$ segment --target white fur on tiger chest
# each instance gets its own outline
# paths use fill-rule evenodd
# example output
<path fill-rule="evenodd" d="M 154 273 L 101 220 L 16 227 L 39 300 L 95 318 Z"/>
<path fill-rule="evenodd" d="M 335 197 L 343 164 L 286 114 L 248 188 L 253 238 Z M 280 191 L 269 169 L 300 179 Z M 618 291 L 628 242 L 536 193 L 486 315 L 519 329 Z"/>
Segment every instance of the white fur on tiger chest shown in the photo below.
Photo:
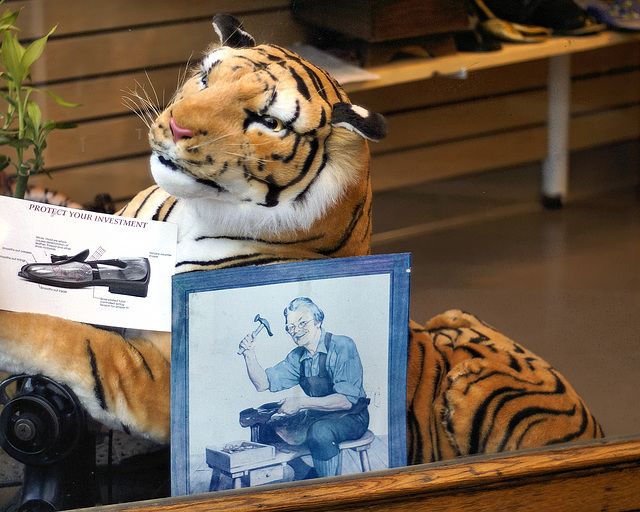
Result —
<path fill-rule="evenodd" d="M 256 240 L 271 233 L 278 221 L 261 212 L 253 205 L 236 205 L 220 201 L 196 199 L 180 199 L 169 220 L 178 224 L 178 237 L 176 255 L 176 272 L 178 273 L 210 267 L 225 266 L 225 262 L 257 254 L 267 254 L 274 249 L 267 244 Z M 287 231 L 282 227 L 282 231 Z"/>
<path fill-rule="evenodd" d="M 250 239 L 270 238 L 308 230 L 331 206 L 340 201 L 358 174 L 353 166 L 345 163 L 339 167 L 329 163 L 308 191 L 303 200 L 297 201 L 292 200 L 282 201 L 274 207 L 268 207 L 252 201 L 244 200 L 233 194 L 221 194 L 212 188 L 197 182 L 193 177 L 167 167 L 154 155 L 151 160 L 152 173 L 157 183 L 170 194 L 179 197 L 178 201 L 168 220 L 178 225 L 178 260 L 190 260 L 197 254 L 199 259 L 215 259 L 234 255 L 258 243 Z"/>

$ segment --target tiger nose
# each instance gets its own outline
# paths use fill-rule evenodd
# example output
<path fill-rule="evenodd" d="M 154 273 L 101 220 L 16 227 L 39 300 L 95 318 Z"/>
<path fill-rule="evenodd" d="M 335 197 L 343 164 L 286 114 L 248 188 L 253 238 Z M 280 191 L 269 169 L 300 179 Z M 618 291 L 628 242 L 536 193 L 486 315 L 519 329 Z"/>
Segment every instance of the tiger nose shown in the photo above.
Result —
<path fill-rule="evenodd" d="M 184 138 L 189 138 L 194 136 L 194 132 L 189 129 L 180 127 L 176 122 L 172 116 L 170 122 L 170 129 L 172 133 L 173 137 L 173 142 L 176 143 L 180 140 Z"/>

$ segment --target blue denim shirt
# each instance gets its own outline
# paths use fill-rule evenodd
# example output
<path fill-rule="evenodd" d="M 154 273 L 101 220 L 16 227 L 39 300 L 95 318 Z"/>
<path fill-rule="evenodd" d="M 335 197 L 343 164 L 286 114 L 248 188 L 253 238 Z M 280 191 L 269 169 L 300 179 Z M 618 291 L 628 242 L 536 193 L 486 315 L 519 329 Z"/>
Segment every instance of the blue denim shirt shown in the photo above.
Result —
<path fill-rule="evenodd" d="M 333 392 L 345 395 L 350 402 L 355 404 L 359 398 L 366 397 L 363 387 L 363 370 L 361 360 L 354 341 L 346 336 L 332 335 L 329 351 L 325 345 L 326 331 L 322 329 L 321 338 L 316 351 L 312 356 L 305 347 L 297 347 L 290 352 L 283 361 L 270 368 L 266 369 L 270 391 L 275 392 L 291 388 L 299 384 L 301 364 L 304 364 L 306 376 L 315 376 L 319 374 L 319 353 L 326 353 L 326 367 L 333 384 Z"/>

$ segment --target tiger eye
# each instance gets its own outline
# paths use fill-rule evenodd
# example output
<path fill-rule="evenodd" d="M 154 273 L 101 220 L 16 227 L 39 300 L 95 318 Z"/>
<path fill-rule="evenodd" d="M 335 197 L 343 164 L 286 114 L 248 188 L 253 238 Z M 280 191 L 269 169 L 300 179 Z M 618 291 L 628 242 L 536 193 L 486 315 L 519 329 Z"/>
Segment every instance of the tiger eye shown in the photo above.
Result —
<path fill-rule="evenodd" d="M 283 123 L 279 119 L 272 117 L 265 117 L 264 119 L 263 117 L 263 122 L 266 127 L 274 131 L 280 131 L 283 127 Z"/>

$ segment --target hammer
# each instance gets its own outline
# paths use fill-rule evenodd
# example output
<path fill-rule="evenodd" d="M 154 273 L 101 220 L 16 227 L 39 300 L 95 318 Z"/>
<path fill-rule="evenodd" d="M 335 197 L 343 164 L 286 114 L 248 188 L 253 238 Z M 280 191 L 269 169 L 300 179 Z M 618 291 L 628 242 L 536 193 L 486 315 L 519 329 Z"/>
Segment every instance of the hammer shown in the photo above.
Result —
<path fill-rule="evenodd" d="M 252 335 L 253 339 L 260 333 L 263 328 L 266 328 L 267 332 L 268 332 L 269 336 L 274 336 L 270 328 L 268 321 L 264 318 L 263 318 L 258 314 L 254 317 L 254 322 L 259 322 L 260 324 L 255 330 Z M 237 353 L 240 355 L 244 353 L 245 349 L 239 349 Z"/>

